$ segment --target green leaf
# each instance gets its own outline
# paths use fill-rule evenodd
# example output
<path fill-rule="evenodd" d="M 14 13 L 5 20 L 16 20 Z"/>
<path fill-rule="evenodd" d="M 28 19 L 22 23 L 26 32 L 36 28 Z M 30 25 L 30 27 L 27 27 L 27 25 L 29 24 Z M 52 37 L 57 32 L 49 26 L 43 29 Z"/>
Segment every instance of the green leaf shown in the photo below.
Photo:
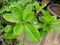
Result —
<path fill-rule="evenodd" d="M 39 16 L 40 21 L 44 23 L 46 23 L 44 16 L 40 17 Z"/>
<path fill-rule="evenodd" d="M 2 24 L 0 24 L 0 36 L 4 30 L 3 31 L 4 28 Z"/>
<path fill-rule="evenodd" d="M 55 21 L 49 26 L 54 29 L 54 28 L 59 27 L 60 27 L 60 20 L 59 19 Z"/>
<path fill-rule="evenodd" d="M 33 23 L 35 25 L 39 24 L 38 23 L 37 19 L 35 17 L 33 18 L 31 23 Z"/>
<path fill-rule="evenodd" d="M 54 21 L 54 24 L 57 19 L 57 17 L 55 16 L 51 16 L 49 20 L 48 21 L 49 23 L 53 23 Z"/>
<path fill-rule="evenodd" d="M 5 6 L 5 10 L 7 11 L 11 11 L 11 6 Z"/>
<path fill-rule="evenodd" d="M 13 39 L 17 37 L 18 36 L 14 35 L 13 31 L 13 27 L 9 25 L 7 26 L 6 26 L 5 30 L 6 34 L 5 32 L 5 38 L 8 39 Z"/>
<path fill-rule="evenodd" d="M 39 7 L 42 9 L 48 5 L 45 3 L 41 3 L 43 4 Z"/>
<path fill-rule="evenodd" d="M 22 42 L 18 40 L 16 45 L 23 45 L 23 42 Z"/>
<path fill-rule="evenodd" d="M 19 6 L 16 7 L 12 9 L 12 13 L 13 13 L 19 16 L 19 17 L 22 22 L 23 18 L 23 11 L 21 7 Z"/>
<path fill-rule="evenodd" d="M 14 28 L 14 33 L 15 35 L 19 35 L 22 34 L 23 30 L 23 25 L 21 24 L 17 24 Z"/>
<path fill-rule="evenodd" d="M 34 19 L 34 12 L 30 12 L 30 13 L 23 17 L 26 18 L 24 20 L 25 22 L 29 22 L 32 21 L 33 17 Z"/>
<path fill-rule="evenodd" d="M 4 27 L 2 26 L 4 25 L 0 24 L 0 29 Z"/>
<path fill-rule="evenodd" d="M 2 0 L 0 0 L 0 3 L 2 3 Z"/>
<path fill-rule="evenodd" d="M 45 8 L 47 4 L 46 3 L 42 3 L 42 4 L 39 8 L 38 12 L 43 10 L 44 6 Z M 45 13 L 45 12 L 44 11 L 44 13 Z"/>
<path fill-rule="evenodd" d="M 31 42 L 39 42 L 40 40 L 40 35 L 38 31 L 39 30 L 35 28 L 34 25 L 30 24 L 26 24 L 25 27 L 24 33 L 28 41 L 29 40 Z"/>
<path fill-rule="evenodd" d="M 44 32 L 45 31 L 49 30 L 48 29 L 48 28 L 45 24 L 43 27 Z"/>
<path fill-rule="evenodd" d="M 18 3 L 23 6 L 24 6 L 30 1 L 28 0 L 19 0 Z"/>
<path fill-rule="evenodd" d="M 15 14 L 7 14 L 9 13 L 5 14 L 4 13 L 3 17 L 6 21 L 13 22 L 14 22 L 18 23 L 20 20 L 19 16 Z"/>
<path fill-rule="evenodd" d="M 26 22 L 31 21 L 34 17 L 34 12 L 32 11 L 33 7 L 31 4 L 29 5 L 27 5 L 24 11 L 23 16 L 23 20 Z"/>
<path fill-rule="evenodd" d="M 27 5 L 24 10 L 24 15 L 25 15 L 32 11 L 33 7 L 33 5 L 31 4 L 27 4 Z"/>
<path fill-rule="evenodd" d="M 52 32 L 51 31 L 51 30 L 49 26 L 46 27 L 48 33 Z"/>
<path fill-rule="evenodd" d="M 35 2 L 34 4 L 36 8 L 37 12 L 38 11 L 40 6 L 38 2 Z"/>
<path fill-rule="evenodd" d="M 9 32 L 12 28 L 11 27 L 13 26 L 10 25 L 8 25 L 4 28 L 5 32 Z"/>
<path fill-rule="evenodd" d="M 50 24 L 51 23 L 55 21 L 56 21 L 57 17 L 56 19 L 56 16 L 50 16 L 49 11 L 48 13 L 46 12 L 45 11 L 44 16 L 40 17 L 39 19 L 44 23 Z M 43 12 L 44 12 L 44 11 L 43 10 Z"/>
<path fill-rule="evenodd" d="M 18 3 L 14 2 L 11 2 L 10 5 L 12 7 L 17 7 L 16 4 Z"/>
<path fill-rule="evenodd" d="M 56 33 L 60 34 L 60 27 L 55 27 L 54 30 Z"/>
<path fill-rule="evenodd" d="M 36 0 L 19 0 L 18 3 L 23 6 L 24 6 L 28 3 L 34 2 Z"/>
<path fill-rule="evenodd" d="M 8 2 L 8 0 L 3 0 L 4 4 L 7 4 Z"/>
<path fill-rule="evenodd" d="M 59 24 L 60 24 L 60 19 L 56 19 L 54 22 L 54 23 Z"/>
<path fill-rule="evenodd" d="M 5 34 L 5 38 L 8 39 L 13 39 L 17 37 L 18 36 L 14 35 L 13 30 L 10 31 Z"/>
<path fill-rule="evenodd" d="M 51 30 L 50 31 L 50 26 L 49 26 L 46 24 L 44 24 L 42 28 L 44 31 L 50 32 Z"/>
<path fill-rule="evenodd" d="M 40 33 L 41 37 L 47 36 L 46 35 L 47 32 L 43 30 L 41 30 Z"/>
<path fill-rule="evenodd" d="M 60 34 L 60 24 L 58 23 L 54 23 L 56 22 L 52 23 L 50 27 L 56 32 L 59 34 Z"/>
<path fill-rule="evenodd" d="M 49 12 L 42 9 L 41 11 L 44 16 L 46 17 L 48 17 L 46 16 L 51 17 Z"/>
<path fill-rule="evenodd" d="M 0 9 L 0 13 L 3 13 L 5 10 L 5 6 Z"/>

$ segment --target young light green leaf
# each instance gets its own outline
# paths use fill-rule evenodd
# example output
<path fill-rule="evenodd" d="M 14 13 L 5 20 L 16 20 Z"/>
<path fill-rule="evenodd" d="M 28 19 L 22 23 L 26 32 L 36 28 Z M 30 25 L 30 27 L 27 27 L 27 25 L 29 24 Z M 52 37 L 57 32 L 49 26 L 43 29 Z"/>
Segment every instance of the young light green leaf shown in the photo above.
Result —
<path fill-rule="evenodd" d="M 46 17 L 46 16 L 50 17 L 51 16 L 49 12 L 42 9 L 41 11 L 44 16 Z"/>
<path fill-rule="evenodd" d="M 43 4 L 39 7 L 39 11 L 38 12 L 43 10 L 44 6 L 45 8 L 47 4 L 45 3 L 41 3 Z"/>
<path fill-rule="evenodd" d="M 11 2 L 10 5 L 12 7 L 17 7 L 16 4 L 18 3 L 14 2 Z"/>
<path fill-rule="evenodd" d="M 34 12 L 31 12 L 27 14 L 24 18 L 25 18 L 24 21 L 26 22 L 30 22 L 34 17 Z"/>
<path fill-rule="evenodd" d="M 39 16 L 40 21 L 44 23 L 46 23 L 45 18 L 44 20 L 44 16 L 40 17 Z"/>
<path fill-rule="evenodd" d="M 20 21 L 20 19 L 18 15 L 14 14 L 4 14 L 3 17 L 6 21 L 12 22 L 16 22 L 16 23 Z"/>
<path fill-rule="evenodd" d="M 23 11 L 21 7 L 19 6 L 16 7 L 12 9 L 12 13 L 17 13 L 15 14 L 23 15 Z"/>
<path fill-rule="evenodd" d="M 38 2 L 35 2 L 34 4 L 36 8 L 37 12 L 38 11 L 40 6 Z"/>
<path fill-rule="evenodd" d="M 23 19 L 26 23 L 27 22 L 32 20 L 34 16 L 34 12 L 32 11 L 33 7 L 30 3 L 29 5 L 27 5 L 24 11 L 23 15 Z"/>
<path fill-rule="evenodd" d="M 5 10 L 7 11 L 11 11 L 11 6 L 5 6 Z"/>
<path fill-rule="evenodd" d="M 19 6 L 17 7 L 16 7 L 12 9 L 12 13 L 13 13 L 19 16 L 19 17 L 22 22 L 23 18 L 23 11 L 21 7 Z"/>
<path fill-rule="evenodd" d="M 24 10 L 24 14 L 22 15 L 26 15 L 27 13 L 28 11 L 28 13 L 32 11 L 33 7 L 33 5 L 31 4 L 27 4 L 27 5 Z"/>
<path fill-rule="evenodd" d="M 54 22 L 58 19 L 57 18 L 56 16 L 51 16 L 49 20 L 48 21 L 48 22 L 52 23 L 56 23 Z"/>
<path fill-rule="evenodd" d="M 22 34 L 23 30 L 23 25 L 21 24 L 17 24 L 14 28 L 14 33 L 15 35 L 19 35 Z"/>
<path fill-rule="evenodd" d="M 41 3 L 43 4 L 39 7 L 42 8 L 42 9 L 47 6 L 47 4 L 45 3 Z"/>
<path fill-rule="evenodd" d="M 34 26 L 35 25 L 30 24 L 26 24 L 25 27 L 24 33 L 28 41 L 29 40 L 31 42 L 39 42 L 40 40 L 40 35 L 38 31 Z"/>
<path fill-rule="evenodd" d="M 56 19 L 56 16 L 50 16 L 49 12 L 44 11 L 42 11 L 46 13 L 42 13 L 45 15 L 39 18 L 42 22 L 47 23 L 48 23 L 48 24 L 53 22 L 56 21 L 57 17 Z"/>

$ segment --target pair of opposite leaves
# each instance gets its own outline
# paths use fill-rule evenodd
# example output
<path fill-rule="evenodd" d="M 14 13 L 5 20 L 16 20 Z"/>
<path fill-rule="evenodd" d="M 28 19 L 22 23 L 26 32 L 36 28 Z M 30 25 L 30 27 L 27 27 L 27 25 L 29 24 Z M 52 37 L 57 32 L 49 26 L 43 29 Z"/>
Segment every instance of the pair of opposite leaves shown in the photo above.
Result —
<path fill-rule="evenodd" d="M 32 12 L 33 7 L 30 3 L 29 6 L 28 4 L 24 10 L 21 10 L 23 9 L 19 6 L 18 6 L 14 8 L 13 7 L 12 13 L 8 13 L 3 15 L 4 19 L 10 22 L 15 22 L 16 24 L 13 30 L 13 31 L 15 35 L 20 35 L 23 31 L 25 35 L 25 36 L 28 40 L 32 42 L 36 42 L 40 41 L 40 35 L 38 30 L 34 25 L 34 24 L 27 23 L 30 22 L 33 20 L 34 16 L 33 10 Z"/>

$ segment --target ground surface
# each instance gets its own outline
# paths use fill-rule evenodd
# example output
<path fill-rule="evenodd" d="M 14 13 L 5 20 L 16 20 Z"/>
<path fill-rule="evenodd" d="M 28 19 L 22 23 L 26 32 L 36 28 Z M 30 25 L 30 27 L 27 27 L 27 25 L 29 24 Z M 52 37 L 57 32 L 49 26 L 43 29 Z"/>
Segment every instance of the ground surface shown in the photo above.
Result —
<path fill-rule="evenodd" d="M 60 45 L 60 35 L 56 33 L 53 31 L 52 32 L 46 35 L 46 37 L 44 37 L 42 41 L 37 43 L 31 43 L 29 42 L 25 39 L 23 38 L 25 38 L 23 34 L 19 37 L 20 40 L 24 42 L 28 45 Z"/>

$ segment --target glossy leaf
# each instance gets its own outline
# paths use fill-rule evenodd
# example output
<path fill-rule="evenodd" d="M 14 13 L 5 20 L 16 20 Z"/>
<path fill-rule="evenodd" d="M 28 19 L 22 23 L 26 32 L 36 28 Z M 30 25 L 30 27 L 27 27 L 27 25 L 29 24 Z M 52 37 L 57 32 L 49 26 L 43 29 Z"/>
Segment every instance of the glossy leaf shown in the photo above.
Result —
<path fill-rule="evenodd" d="M 18 7 L 13 8 L 12 13 L 13 13 L 19 16 L 19 17 L 22 22 L 23 18 L 23 11 L 21 7 L 20 6 L 16 6 Z"/>
<path fill-rule="evenodd" d="M 21 35 L 23 31 L 23 25 L 21 24 L 17 24 L 14 28 L 14 34 L 17 35 Z"/>
<path fill-rule="evenodd" d="M 14 14 L 4 14 L 3 16 L 6 21 L 12 22 L 16 22 L 16 23 L 20 21 L 20 19 L 18 15 Z"/>
<path fill-rule="evenodd" d="M 31 12 L 24 17 L 25 19 L 24 18 L 25 22 L 29 22 L 34 18 L 34 14 L 35 13 Z"/>
<path fill-rule="evenodd" d="M 30 24 L 26 24 L 25 27 L 24 33 L 28 41 L 29 40 L 31 42 L 39 42 L 40 40 L 40 35 L 38 31 L 34 26 L 35 25 Z"/>
<path fill-rule="evenodd" d="M 24 11 L 23 16 L 23 20 L 26 22 L 31 21 L 34 17 L 34 12 L 32 11 L 33 7 L 32 5 L 27 5 Z"/>

